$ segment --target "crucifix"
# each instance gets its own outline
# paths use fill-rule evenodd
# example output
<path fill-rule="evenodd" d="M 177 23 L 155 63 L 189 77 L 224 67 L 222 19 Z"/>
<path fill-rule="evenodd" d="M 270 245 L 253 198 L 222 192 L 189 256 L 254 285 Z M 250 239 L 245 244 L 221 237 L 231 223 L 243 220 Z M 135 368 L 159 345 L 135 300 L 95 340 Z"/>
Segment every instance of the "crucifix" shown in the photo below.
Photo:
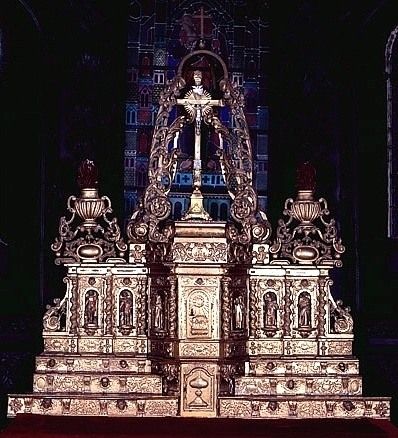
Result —
<path fill-rule="evenodd" d="M 213 18 L 209 15 L 205 15 L 203 6 L 201 6 L 200 11 L 201 12 L 196 15 L 193 15 L 192 18 L 199 18 L 200 20 L 200 37 L 202 41 L 204 38 L 204 19 L 207 18 Z"/>
<path fill-rule="evenodd" d="M 190 207 L 182 220 L 190 220 L 194 219 L 211 221 L 210 215 L 205 210 L 203 206 L 203 196 L 200 190 L 201 185 L 202 173 L 201 144 L 201 128 L 203 119 L 211 112 L 213 106 L 224 106 L 223 101 L 219 100 L 213 99 L 208 91 L 204 90 L 202 83 L 202 73 L 200 70 L 194 71 L 194 84 L 182 99 L 177 99 L 177 104 L 183 105 L 190 116 L 195 127 L 194 142 L 193 182 L 193 192 L 190 199 Z"/>

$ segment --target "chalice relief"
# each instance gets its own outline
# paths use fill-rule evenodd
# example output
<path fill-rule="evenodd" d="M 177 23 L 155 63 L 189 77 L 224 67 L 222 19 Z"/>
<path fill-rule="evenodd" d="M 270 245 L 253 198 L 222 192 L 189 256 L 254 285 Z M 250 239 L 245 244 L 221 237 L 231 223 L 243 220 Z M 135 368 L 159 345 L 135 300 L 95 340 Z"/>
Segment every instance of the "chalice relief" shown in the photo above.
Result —
<path fill-rule="evenodd" d="M 191 117 L 194 127 L 194 151 L 193 174 L 193 192 L 190 198 L 190 207 L 182 220 L 203 220 L 210 221 L 211 217 L 205 210 L 203 204 L 203 196 L 201 192 L 202 167 L 201 146 L 201 126 L 206 116 L 210 114 L 213 106 L 223 106 L 222 100 L 213 99 L 208 91 L 203 88 L 202 81 L 202 71 L 196 69 L 193 76 L 194 84 L 182 99 L 177 99 L 177 104 L 182 105 Z"/>

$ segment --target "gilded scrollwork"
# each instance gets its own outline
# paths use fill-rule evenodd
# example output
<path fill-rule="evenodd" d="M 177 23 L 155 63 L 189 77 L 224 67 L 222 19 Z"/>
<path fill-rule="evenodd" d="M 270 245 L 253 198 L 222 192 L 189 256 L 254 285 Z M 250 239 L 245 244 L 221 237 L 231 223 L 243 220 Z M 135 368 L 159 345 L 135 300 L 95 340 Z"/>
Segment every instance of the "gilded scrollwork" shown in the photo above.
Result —
<path fill-rule="evenodd" d="M 138 293 L 139 295 L 137 301 L 137 335 L 145 335 L 147 327 L 146 308 L 146 304 L 147 282 L 147 277 L 138 277 Z"/>
<path fill-rule="evenodd" d="M 292 310 L 292 306 L 293 302 L 291 297 L 294 290 L 293 284 L 293 280 L 286 280 L 286 286 L 283 307 L 284 305 L 284 315 L 283 328 L 283 332 L 285 336 L 289 336 L 291 333 L 291 325 L 292 321 L 291 318 Z"/>
<path fill-rule="evenodd" d="M 285 203 L 283 214 L 287 216 L 287 220 L 279 219 L 276 234 L 276 239 L 270 248 L 270 252 L 274 258 L 286 259 L 295 264 L 303 263 L 318 264 L 332 263 L 336 266 L 341 267 L 342 263 L 340 258 L 345 249 L 338 235 L 336 223 L 334 219 L 327 220 L 330 213 L 325 199 L 321 197 L 318 201 L 314 201 L 315 175 L 315 170 L 308 162 L 298 168 L 298 193 L 296 199 L 288 198 Z"/>
<path fill-rule="evenodd" d="M 224 338 L 228 338 L 230 333 L 231 308 L 231 300 L 230 285 L 231 279 L 228 277 L 224 277 L 221 279 L 222 295 L 222 321 L 221 325 L 222 333 Z"/>
<path fill-rule="evenodd" d="M 66 315 L 66 306 L 67 300 L 65 296 L 62 300 L 60 298 L 56 298 L 53 300 L 54 304 L 53 306 L 47 305 L 46 307 L 46 311 L 43 317 L 43 327 L 44 331 L 50 331 L 48 332 L 57 331 L 66 331 L 66 325 L 61 326 L 61 321 L 62 317 Z"/>
<path fill-rule="evenodd" d="M 333 326 L 332 328 L 334 333 L 347 333 L 351 334 L 353 331 L 353 319 L 350 313 L 350 306 L 344 307 L 343 304 L 343 300 L 339 299 L 335 301 L 331 299 L 330 301 L 331 311 L 331 316 L 333 320 Z"/>
<path fill-rule="evenodd" d="M 78 182 L 81 189 L 80 197 L 70 196 L 67 202 L 67 208 L 71 215 L 69 219 L 61 217 L 59 225 L 59 235 L 50 247 L 56 254 L 55 264 L 78 262 L 83 260 L 104 261 L 112 257 L 124 257 L 127 247 L 121 236 L 120 228 L 115 217 L 111 218 L 107 216 L 113 212 L 110 199 L 106 196 L 99 197 L 97 187 L 97 171 L 93 161 L 86 160 L 81 163 L 78 172 Z M 77 217 L 81 218 L 79 222 L 75 224 Z"/>
<path fill-rule="evenodd" d="M 249 131 L 244 112 L 244 99 L 243 90 L 229 80 L 225 78 L 220 82 L 220 87 L 223 93 L 223 100 L 226 106 L 230 108 L 235 127 L 228 134 L 224 131 L 218 130 L 219 124 L 214 124 L 215 130 L 221 134 L 230 145 L 229 149 L 219 149 L 218 154 L 227 189 L 232 201 L 230 212 L 234 222 L 229 224 L 227 231 L 227 236 L 232 244 L 239 246 L 233 249 L 232 257 L 238 260 L 237 256 L 243 256 L 248 252 L 238 248 L 242 244 L 244 248 L 254 242 L 266 242 L 270 235 L 271 228 L 265 213 L 258 209 L 257 195 L 252 185 L 252 151 Z"/>
<path fill-rule="evenodd" d="M 199 262 L 210 261 L 215 262 L 226 261 L 226 254 L 227 248 L 225 243 L 210 242 L 200 243 L 193 242 L 181 243 L 179 242 L 174 244 L 172 248 L 173 260 L 178 262 L 185 261 L 201 261 Z"/>
<path fill-rule="evenodd" d="M 258 304 L 259 300 L 258 299 L 257 286 L 258 280 L 252 277 L 249 281 L 249 287 L 250 285 L 249 292 L 249 337 L 258 337 L 260 331 L 258 323 Z"/>
<path fill-rule="evenodd" d="M 172 225 L 163 223 L 169 216 L 171 212 L 171 203 L 167 196 L 174 178 L 177 166 L 178 149 L 174 146 L 169 153 L 169 144 L 182 130 L 187 121 L 186 116 L 179 116 L 168 126 L 170 112 L 177 102 L 177 97 L 185 86 L 185 81 L 181 76 L 177 76 L 169 81 L 160 96 L 158 113 L 156 118 L 149 161 L 148 176 L 149 183 L 145 191 L 143 198 L 138 207 L 132 215 L 127 227 L 127 234 L 130 242 L 143 242 L 148 241 L 158 243 L 168 243 L 174 234 L 174 229 Z"/>
<path fill-rule="evenodd" d="M 177 323 L 178 319 L 177 310 L 178 312 L 177 305 L 177 278 L 173 276 L 169 276 L 168 281 L 170 285 L 169 306 L 169 332 L 171 337 L 177 337 Z"/>

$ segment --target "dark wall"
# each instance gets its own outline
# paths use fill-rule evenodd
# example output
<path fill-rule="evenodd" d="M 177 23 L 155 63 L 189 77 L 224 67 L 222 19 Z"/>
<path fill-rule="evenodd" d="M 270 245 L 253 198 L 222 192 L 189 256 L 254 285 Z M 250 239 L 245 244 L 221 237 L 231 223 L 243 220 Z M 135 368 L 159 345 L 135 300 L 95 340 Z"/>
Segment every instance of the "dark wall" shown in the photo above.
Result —
<path fill-rule="evenodd" d="M 338 221 L 347 251 L 343 257 L 344 265 L 340 278 L 343 298 L 349 301 L 358 317 L 378 318 L 396 314 L 397 302 L 392 290 L 382 279 L 389 275 L 387 259 L 392 243 L 387 238 L 387 187 L 386 122 L 385 45 L 389 35 L 398 22 L 398 3 L 393 1 L 330 2 L 326 8 L 324 2 L 308 1 L 279 1 L 271 3 L 272 67 L 271 93 L 270 174 L 270 215 L 273 219 L 278 216 L 284 198 L 294 194 L 295 169 L 301 161 L 311 160 L 317 169 L 317 194 L 328 200 L 332 214 Z"/>
<path fill-rule="evenodd" d="M 122 218 L 124 125 L 126 20 L 128 1 L 118 0 L 116 9 L 114 1 L 56 0 L 1 0 L 0 5 L 0 142 L 2 149 L 0 180 L 0 290 L 1 297 L 0 316 L 0 420 L 4 422 L 6 393 L 31 391 L 34 357 L 41 349 L 41 319 L 46 306 L 55 297 L 64 296 L 63 269 L 56 267 L 50 245 L 58 233 L 59 216 L 68 215 L 66 202 L 69 195 L 79 195 L 76 179 L 78 166 L 85 157 L 94 160 L 99 169 L 100 193 L 111 198 L 115 215 Z"/>
<path fill-rule="evenodd" d="M 294 194 L 295 169 L 301 161 L 310 160 L 318 170 L 317 195 L 328 200 L 332 216 L 337 219 L 346 249 L 343 259 L 344 266 L 335 275 L 334 294 L 343 298 L 346 304 L 351 306 L 355 324 L 355 336 L 354 353 L 360 358 L 361 372 L 364 377 L 364 393 L 370 395 L 392 395 L 392 420 L 398 422 L 398 382 L 395 370 L 398 364 L 398 324 L 396 316 L 398 311 L 397 291 L 398 287 L 398 248 L 395 240 L 387 238 L 387 171 L 385 47 L 390 33 L 398 25 L 398 1 L 345 1 L 323 2 L 302 0 L 294 2 L 278 1 L 271 2 L 272 66 L 270 116 L 270 217 L 273 224 L 280 215 L 284 199 Z"/>
<path fill-rule="evenodd" d="M 78 193 L 76 179 L 78 166 L 85 157 L 94 160 L 100 169 L 100 192 L 111 197 L 115 212 L 120 214 L 122 206 L 123 133 L 124 113 L 123 106 L 125 83 L 125 55 L 127 2 L 120 1 L 117 8 L 108 1 L 87 2 L 83 1 L 23 1 L 3 0 L 0 5 L 0 26 L 3 36 L 3 57 L 1 77 L 1 122 L 2 143 L 7 150 L 7 157 L 3 156 L 1 178 L 1 236 L 7 245 L 6 249 L 9 278 L 4 286 L 9 298 L 7 311 L 22 311 L 20 301 L 24 302 L 27 309 L 36 304 L 45 305 L 55 294 L 50 273 L 54 258 L 48 247 L 57 234 L 58 218 L 66 213 L 66 200 L 69 195 Z"/>

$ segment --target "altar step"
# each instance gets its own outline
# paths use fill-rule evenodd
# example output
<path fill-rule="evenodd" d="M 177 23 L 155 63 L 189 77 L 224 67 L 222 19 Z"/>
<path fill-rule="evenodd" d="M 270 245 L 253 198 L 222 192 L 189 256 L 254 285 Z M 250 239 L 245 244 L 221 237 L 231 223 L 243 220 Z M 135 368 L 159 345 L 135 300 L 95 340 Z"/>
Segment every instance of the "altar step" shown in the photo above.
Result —
<path fill-rule="evenodd" d="M 390 397 L 349 397 L 285 396 L 270 397 L 248 396 L 224 396 L 218 398 L 218 416 L 226 418 L 281 419 L 342 418 L 347 419 L 368 418 L 390 420 Z M 32 393 L 34 394 L 9 394 L 8 409 L 7 416 L 11 418 L 19 414 L 62 415 L 81 416 L 138 417 L 150 417 L 179 416 L 179 398 L 175 396 L 142 395 L 102 394 L 47 394 Z"/>
<path fill-rule="evenodd" d="M 279 357 L 275 358 L 269 357 L 250 358 L 245 364 L 245 375 L 256 376 L 263 376 L 284 375 L 288 376 L 307 375 L 315 374 L 320 376 L 353 375 L 359 375 L 359 360 L 353 356 L 329 356 L 302 358 L 304 357 Z"/>
<path fill-rule="evenodd" d="M 284 419 L 289 419 L 296 418 L 300 419 L 321 418 L 344 418 L 349 419 L 364 418 L 384 419 L 389 421 L 390 413 L 390 397 L 334 396 L 295 396 L 224 396 L 219 398 L 219 416 L 233 418 Z"/>
<path fill-rule="evenodd" d="M 305 376 L 275 376 L 270 377 L 262 376 L 243 376 L 235 379 L 235 395 L 265 395 L 269 396 L 276 395 L 288 396 L 293 395 L 304 395 L 309 396 L 316 395 L 323 396 L 338 395 L 342 396 L 347 395 L 362 395 L 362 379 L 359 375 L 349 376 L 319 376 L 315 375 Z"/>
<path fill-rule="evenodd" d="M 70 373 L 77 372 L 90 372 L 94 371 L 101 372 L 117 372 L 140 373 L 151 373 L 151 361 L 144 356 L 118 355 L 103 355 L 52 354 L 40 354 L 36 358 L 36 372 L 51 372 L 49 371 Z"/>
<path fill-rule="evenodd" d="M 80 416 L 98 416 L 121 417 L 159 417 L 172 416 L 174 417 L 178 415 L 178 397 L 146 394 L 61 394 L 57 393 L 51 394 L 30 393 L 32 394 L 9 394 L 7 417 L 14 417 L 19 414 L 61 415 Z"/>
<path fill-rule="evenodd" d="M 91 394 L 111 393 L 132 394 L 130 393 L 151 394 L 162 394 L 162 380 L 161 376 L 150 374 L 124 374 L 98 373 L 93 370 L 90 374 L 84 373 L 42 373 L 44 374 L 35 373 L 33 380 L 33 391 L 44 393 L 93 393 Z"/>

